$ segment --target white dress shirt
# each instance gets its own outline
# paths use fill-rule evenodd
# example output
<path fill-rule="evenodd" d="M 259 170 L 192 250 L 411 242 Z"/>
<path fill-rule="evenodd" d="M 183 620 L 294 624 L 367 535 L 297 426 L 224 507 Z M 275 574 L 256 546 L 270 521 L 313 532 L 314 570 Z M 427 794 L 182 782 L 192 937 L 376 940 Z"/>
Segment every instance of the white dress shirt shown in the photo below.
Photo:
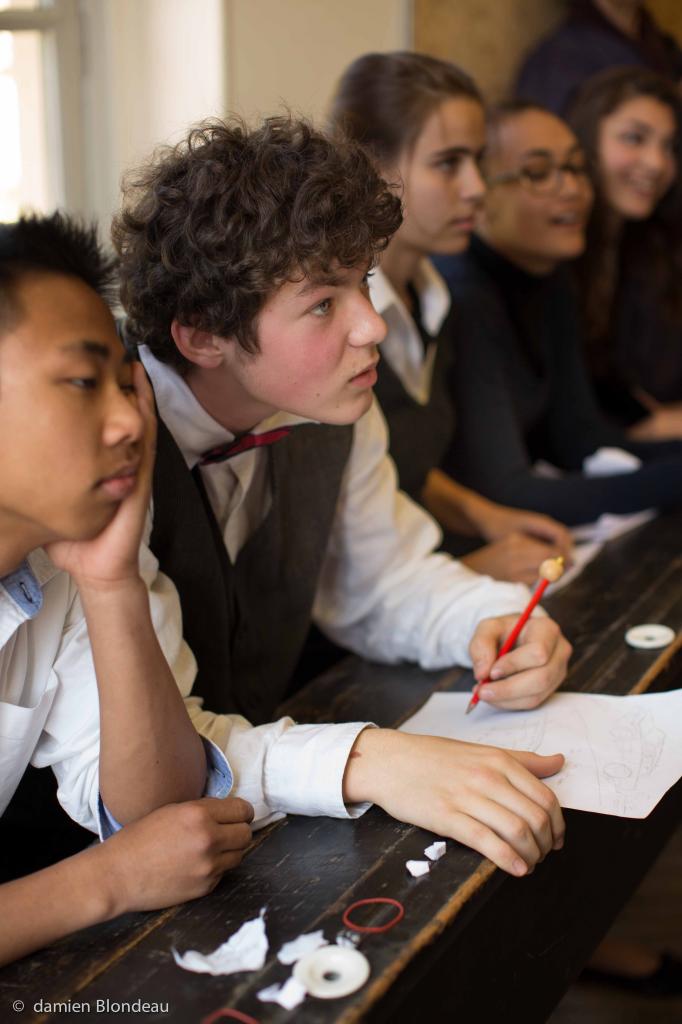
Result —
<path fill-rule="evenodd" d="M 99 700 L 94 665 L 79 594 L 69 575 L 57 569 L 40 548 L 30 554 L 18 585 L 0 585 L 0 815 L 5 810 L 29 762 L 37 768 L 51 767 L 57 777 L 59 802 L 74 820 L 104 838 L 117 827 L 99 798 Z M 289 812 L 343 816 L 360 815 L 367 805 L 346 808 L 342 796 L 342 779 L 350 748 L 364 723 L 330 726 L 294 726 L 290 718 L 254 730 L 241 716 L 214 715 L 203 711 L 200 699 L 189 696 L 196 673 L 196 663 L 181 635 L 181 614 L 177 593 L 148 549 L 141 548 L 140 572 L 148 587 L 154 629 L 185 700 L 190 717 L 205 740 L 209 768 L 205 796 L 225 796 L 231 791 L 253 803 L 258 826 Z"/>
<path fill-rule="evenodd" d="M 52 767 L 58 780 L 58 799 L 72 818 L 104 839 L 119 828 L 102 803 L 99 794 L 99 703 L 94 666 L 78 591 L 68 575 L 55 567 L 44 551 L 38 549 L 14 572 L 0 580 L 0 815 L 4 812 L 29 763 L 39 768 Z M 205 739 L 208 772 L 205 795 L 222 797 L 228 794 L 233 781 L 223 754 Z"/>
<path fill-rule="evenodd" d="M 497 582 L 476 573 L 446 555 L 433 553 L 442 536 L 434 519 L 397 489 L 395 466 L 387 454 L 387 426 L 376 401 L 355 426 L 351 451 L 343 477 L 336 511 L 312 616 L 323 631 L 338 643 L 368 658 L 389 663 L 412 661 L 429 668 L 471 664 L 467 649 L 476 625 L 484 618 L 522 611 L 530 595 L 523 585 Z M 268 507 L 265 450 L 256 448 L 200 470 L 232 560 L 263 517 L 263 507 Z M 202 452 L 233 437 L 201 407 L 184 379 L 167 364 L 160 363 L 144 345 L 139 352 L 153 385 L 160 414 L 190 467 L 196 464 Z M 290 422 L 292 418 L 279 413 L 253 429 L 256 433 Z M 250 489 L 258 493 L 259 505 L 251 505 Z M 236 516 L 240 527 L 233 528 Z"/>
<path fill-rule="evenodd" d="M 413 282 L 419 300 L 422 323 L 426 332 L 434 339 L 425 350 L 417 327 L 412 316 L 386 276 L 378 266 L 369 277 L 370 295 L 373 306 L 386 322 L 389 331 L 381 346 L 381 358 L 386 359 L 410 396 L 420 404 L 425 405 L 429 400 L 437 347 L 437 337 L 451 307 L 450 295 L 446 283 L 430 261 L 426 257 L 419 262 Z"/>

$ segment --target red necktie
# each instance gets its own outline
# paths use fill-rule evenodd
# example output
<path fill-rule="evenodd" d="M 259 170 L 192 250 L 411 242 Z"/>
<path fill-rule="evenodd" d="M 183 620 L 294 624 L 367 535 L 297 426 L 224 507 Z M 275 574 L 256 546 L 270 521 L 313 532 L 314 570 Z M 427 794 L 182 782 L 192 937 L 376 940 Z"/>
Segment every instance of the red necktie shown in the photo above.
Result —
<path fill-rule="evenodd" d="M 293 427 L 285 427 L 258 434 L 246 433 L 233 440 L 214 447 L 203 453 L 198 464 L 202 466 L 223 462 L 232 457 L 255 448 L 264 447 L 275 443 L 290 434 Z"/>

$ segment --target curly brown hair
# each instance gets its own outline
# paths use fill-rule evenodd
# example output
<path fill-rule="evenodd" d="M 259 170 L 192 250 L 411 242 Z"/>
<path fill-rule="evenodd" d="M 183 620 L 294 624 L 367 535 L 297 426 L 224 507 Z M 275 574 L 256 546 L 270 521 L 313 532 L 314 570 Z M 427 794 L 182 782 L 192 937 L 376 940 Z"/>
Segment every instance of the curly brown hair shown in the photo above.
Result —
<path fill-rule="evenodd" d="M 288 116 L 270 117 L 255 129 L 238 119 L 205 121 L 192 129 L 184 143 L 157 151 L 151 162 L 125 181 L 123 207 L 112 228 L 113 241 L 120 258 L 122 301 L 128 315 L 129 330 L 138 343 L 146 343 L 157 357 L 184 372 L 190 366 L 172 341 L 170 330 L 173 319 L 223 337 L 234 337 L 247 352 L 258 352 L 257 317 L 268 297 L 285 282 L 305 276 L 322 280 L 339 267 L 349 268 L 374 263 L 402 221 L 400 203 L 380 178 L 362 148 L 349 140 L 332 139 L 305 121 Z"/>

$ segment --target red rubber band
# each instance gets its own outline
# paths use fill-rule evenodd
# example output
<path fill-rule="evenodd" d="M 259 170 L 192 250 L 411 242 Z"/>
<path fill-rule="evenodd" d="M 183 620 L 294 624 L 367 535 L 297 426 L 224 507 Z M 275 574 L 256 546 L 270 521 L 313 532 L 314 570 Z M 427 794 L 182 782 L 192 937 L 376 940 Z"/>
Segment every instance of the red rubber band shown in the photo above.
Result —
<path fill-rule="evenodd" d="M 203 1019 L 201 1024 L 214 1024 L 216 1021 L 227 1018 L 239 1021 L 242 1024 L 260 1024 L 256 1019 L 235 1009 L 221 1008 Z"/>
<path fill-rule="evenodd" d="M 403 917 L 405 912 L 404 907 L 398 900 L 386 897 L 376 897 L 358 900 L 349 906 L 345 911 L 342 918 L 344 925 L 354 931 L 365 934 L 376 934 L 385 932 L 397 924 Z M 376 926 L 364 926 L 353 923 L 350 919 L 350 915 L 352 911 L 359 907 L 374 904 L 386 904 L 391 905 L 397 908 L 397 914 L 388 922 L 382 925 Z"/>

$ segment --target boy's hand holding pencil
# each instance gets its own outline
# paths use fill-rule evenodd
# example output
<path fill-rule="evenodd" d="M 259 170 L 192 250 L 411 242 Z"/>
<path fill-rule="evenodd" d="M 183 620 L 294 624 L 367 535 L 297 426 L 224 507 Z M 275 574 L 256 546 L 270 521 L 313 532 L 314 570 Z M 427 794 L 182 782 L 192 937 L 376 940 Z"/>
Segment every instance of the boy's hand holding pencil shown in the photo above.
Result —
<path fill-rule="evenodd" d="M 521 710 L 537 707 L 556 690 L 565 677 L 567 664 L 573 650 L 555 622 L 547 617 L 529 618 L 550 582 L 556 581 L 563 573 L 563 558 L 557 558 L 544 561 L 539 570 L 540 580 L 528 605 L 519 618 L 512 615 L 481 621 L 471 641 L 470 651 L 477 682 L 467 713 L 481 700 L 506 710 Z"/>

